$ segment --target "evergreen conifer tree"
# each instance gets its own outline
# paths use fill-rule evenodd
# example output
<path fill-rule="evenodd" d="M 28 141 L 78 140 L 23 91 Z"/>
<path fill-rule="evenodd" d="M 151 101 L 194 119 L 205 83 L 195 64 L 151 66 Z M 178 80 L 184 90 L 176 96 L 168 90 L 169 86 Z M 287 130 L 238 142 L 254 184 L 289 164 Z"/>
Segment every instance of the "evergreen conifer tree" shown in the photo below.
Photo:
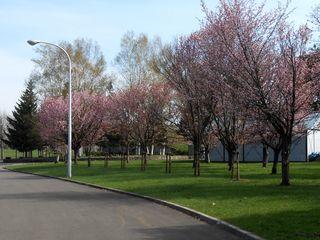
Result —
<path fill-rule="evenodd" d="M 24 152 L 26 158 L 29 151 L 32 157 L 32 150 L 39 149 L 41 146 L 41 141 L 37 126 L 37 98 L 34 90 L 35 88 L 34 83 L 31 79 L 27 83 L 26 89 L 23 93 L 12 114 L 13 117 L 7 117 L 8 126 L 5 134 L 7 138 L 5 141 L 8 146 L 21 152 Z"/>

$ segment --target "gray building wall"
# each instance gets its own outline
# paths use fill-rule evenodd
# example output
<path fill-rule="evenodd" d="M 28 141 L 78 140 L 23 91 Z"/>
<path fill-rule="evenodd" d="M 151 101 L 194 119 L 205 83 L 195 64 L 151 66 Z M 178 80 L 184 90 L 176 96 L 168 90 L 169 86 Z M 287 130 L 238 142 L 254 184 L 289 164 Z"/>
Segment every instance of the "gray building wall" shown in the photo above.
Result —
<path fill-rule="evenodd" d="M 242 162 L 261 162 L 263 154 L 263 148 L 262 144 L 256 144 L 253 143 L 249 144 L 245 144 L 239 147 L 239 160 Z M 307 160 L 307 136 L 303 136 L 299 138 L 294 138 L 292 144 L 290 157 L 290 161 L 295 162 L 302 162 Z M 211 162 L 219 162 L 228 161 L 228 153 L 220 142 L 215 148 L 211 149 L 209 154 Z M 269 147 L 269 161 L 273 161 L 273 154 L 274 156 L 273 150 Z M 193 145 L 189 145 L 189 155 L 191 159 L 193 155 Z M 279 162 L 281 159 L 281 154 L 279 157 Z"/>

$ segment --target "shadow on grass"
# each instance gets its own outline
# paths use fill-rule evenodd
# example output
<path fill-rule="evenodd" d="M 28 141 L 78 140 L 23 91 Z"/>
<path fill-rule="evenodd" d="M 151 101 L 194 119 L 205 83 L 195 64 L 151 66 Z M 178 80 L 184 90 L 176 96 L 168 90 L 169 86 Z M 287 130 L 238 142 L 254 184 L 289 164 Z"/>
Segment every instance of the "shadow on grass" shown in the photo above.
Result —
<path fill-rule="evenodd" d="M 202 200 L 205 199 L 215 199 L 223 201 L 226 200 L 237 200 L 245 203 L 247 200 L 263 198 L 272 200 L 273 199 L 283 199 L 284 201 L 288 198 L 292 198 L 294 201 L 298 201 L 302 203 L 309 200 L 315 202 L 320 201 L 320 196 L 315 196 L 315 194 L 319 192 L 320 188 L 319 185 L 301 185 L 286 187 L 271 184 L 267 185 L 243 184 L 241 185 L 237 183 L 221 184 L 213 184 L 209 182 L 202 182 L 198 184 L 194 184 L 193 182 L 180 183 L 182 182 L 174 184 L 170 183 L 164 184 L 146 184 L 142 186 L 130 186 L 130 191 L 136 192 L 142 194 L 153 194 L 157 197 L 165 197 L 166 200 L 173 201 L 177 199 L 189 198 Z"/>
<path fill-rule="evenodd" d="M 317 207 L 320 201 L 320 182 L 319 163 L 305 164 L 292 164 L 291 173 L 293 185 L 289 187 L 279 186 L 281 174 L 274 176 L 269 173 L 271 165 L 264 169 L 256 164 L 245 164 L 241 170 L 242 181 L 238 182 L 230 181 L 228 172 L 224 164 L 219 165 L 203 164 L 202 175 L 196 178 L 192 176 L 193 170 L 189 163 L 173 165 L 173 174 L 164 174 L 164 163 L 159 161 L 148 164 L 146 172 L 140 172 L 138 162 L 129 163 L 126 169 L 120 169 L 119 165 L 111 162 L 110 168 L 104 168 L 101 162 L 94 165 L 89 169 L 84 164 L 74 167 L 74 176 L 78 179 L 106 186 L 118 188 L 142 194 L 161 198 L 170 201 L 184 203 L 189 206 L 202 210 L 211 214 L 216 214 L 208 209 L 208 205 L 203 205 L 213 200 L 223 206 L 230 206 L 234 204 L 231 210 L 224 208 L 220 211 L 237 211 L 237 208 L 242 208 L 240 217 L 230 217 L 225 220 L 249 230 L 261 234 L 269 239 L 319 239 L 320 223 L 319 219 L 320 209 Z M 20 167 L 21 170 L 29 171 L 58 176 L 65 176 L 65 165 L 60 164 L 56 165 L 41 165 Z M 150 237 L 162 239 L 162 230 L 150 229 L 150 232 L 146 232 Z M 266 214 L 250 214 L 249 207 L 260 209 L 261 205 L 261 212 L 270 212 Z M 163 231 L 180 231 L 180 226 L 175 229 L 163 229 Z M 48 200 L 54 197 L 47 195 Z M 168 239 L 174 239 L 169 235 Z M 13 198 L 14 196 L 3 196 Z M 220 203 L 229 202 L 224 205 Z M 227 213 L 222 215 L 229 216 Z M 28 197 L 32 199 L 33 195 Z"/>
<path fill-rule="evenodd" d="M 110 161 L 110 166 L 106 168 L 101 161 L 94 164 L 89 168 L 83 163 L 73 167 L 74 176 L 80 177 L 99 177 L 103 178 L 105 177 L 114 182 L 120 182 L 124 180 L 128 181 L 135 180 L 170 179 L 193 178 L 193 174 L 192 163 L 190 162 L 183 164 L 173 164 L 172 173 L 167 175 L 165 172 L 165 163 L 160 161 L 150 161 L 145 172 L 141 172 L 139 164 L 136 162 L 130 162 L 125 169 L 121 169 L 115 161 Z M 270 174 L 271 170 L 270 165 L 267 169 L 260 167 L 256 164 L 246 164 L 241 170 L 241 178 L 250 181 L 257 181 L 261 182 L 266 181 L 274 181 L 274 185 L 280 183 L 281 173 L 274 175 Z M 220 179 L 224 181 L 230 181 L 230 174 L 225 164 L 209 164 L 203 163 L 201 170 L 201 176 L 194 179 L 198 179 L 209 178 L 215 181 Z M 19 166 L 18 170 L 62 177 L 66 176 L 66 165 L 61 163 L 51 165 L 43 164 L 23 166 Z M 296 180 L 308 180 L 319 179 L 320 175 L 317 164 L 315 168 L 311 168 L 306 164 L 299 164 L 294 166 L 291 171 L 291 179 Z"/>
<path fill-rule="evenodd" d="M 280 211 L 276 213 L 261 214 L 255 214 L 247 215 L 235 218 L 229 218 L 225 219 L 226 221 L 242 227 L 251 231 L 255 232 L 259 232 L 261 236 L 267 239 L 281 240 L 285 239 L 296 240 L 306 239 L 307 240 L 315 239 L 320 239 L 320 223 L 319 216 L 320 208 L 316 206 L 312 209 L 301 211 L 289 210 L 291 211 Z"/>

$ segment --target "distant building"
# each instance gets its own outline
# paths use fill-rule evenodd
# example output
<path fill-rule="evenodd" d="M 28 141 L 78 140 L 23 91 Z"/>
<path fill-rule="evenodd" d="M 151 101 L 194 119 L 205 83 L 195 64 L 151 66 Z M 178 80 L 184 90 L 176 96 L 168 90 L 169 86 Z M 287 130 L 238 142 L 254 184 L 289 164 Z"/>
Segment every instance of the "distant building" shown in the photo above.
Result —
<path fill-rule="evenodd" d="M 299 162 L 308 161 L 308 157 L 311 153 L 320 152 L 320 113 L 316 113 L 309 116 L 306 122 L 307 129 L 305 133 L 298 137 L 294 137 L 292 144 L 290 157 L 290 161 Z M 263 155 L 263 147 L 261 143 L 242 144 L 238 149 L 239 153 L 239 161 L 244 162 L 261 162 Z M 211 149 L 209 154 L 211 162 L 219 162 L 228 161 L 228 152 L 220 142 L 215 148 Z M 273 151 L 269 147 L 269 161 L 273 161 Z M 193 146 L 189 144 L 189 156 L 192 157 L 193 155 Z M 281 160 L 281 154 L 278 159 Z"/>

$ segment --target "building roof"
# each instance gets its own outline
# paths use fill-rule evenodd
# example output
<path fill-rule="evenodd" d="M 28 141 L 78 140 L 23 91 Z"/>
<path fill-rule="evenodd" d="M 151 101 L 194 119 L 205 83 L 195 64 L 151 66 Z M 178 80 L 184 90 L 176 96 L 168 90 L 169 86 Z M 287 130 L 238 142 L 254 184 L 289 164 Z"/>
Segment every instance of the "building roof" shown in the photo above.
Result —
<path fill-rule="evenodd" d="M 313 113 L 309 115 L 305 120 L 305 122 L 307 129 L 318 129 L 320 126 L 320 113 Z"/>

